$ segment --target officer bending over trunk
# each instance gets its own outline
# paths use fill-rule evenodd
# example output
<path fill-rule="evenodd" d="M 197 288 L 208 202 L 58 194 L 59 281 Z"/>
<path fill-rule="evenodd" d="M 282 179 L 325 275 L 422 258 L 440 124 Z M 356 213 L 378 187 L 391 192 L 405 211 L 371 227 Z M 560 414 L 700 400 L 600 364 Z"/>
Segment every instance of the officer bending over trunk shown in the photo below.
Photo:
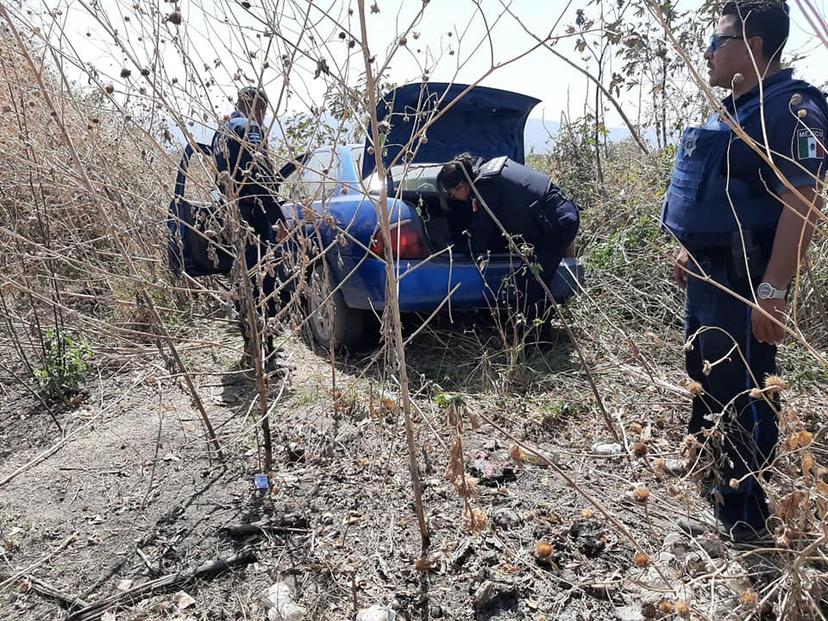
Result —
<path fill-rule="evenodd" d="M 476 258 L 493 254 L 510 252 L 509 240 L 504 235 L 499 223 L 520 249 L 526 244 L 532 247 L 531 263 L 540 267 L 539 277 L 550 287 L 558 266 L 573 244 L 580 222 L 579 209 L 547 175 L 511 160 L 504 156 L 485 161 L 464 152 L 443 166 L 437 177 L 437 186 L 451 200 L 447 202 L 450 220 L 462 222 L 469 239 L 471 255 Z M 532 273 L 527 270 L 520 270 L 523 274 L 517 286 L 519 292 L 525 292 L 525 301 L 529 306 L 544 302 L 545 293 Z"/>

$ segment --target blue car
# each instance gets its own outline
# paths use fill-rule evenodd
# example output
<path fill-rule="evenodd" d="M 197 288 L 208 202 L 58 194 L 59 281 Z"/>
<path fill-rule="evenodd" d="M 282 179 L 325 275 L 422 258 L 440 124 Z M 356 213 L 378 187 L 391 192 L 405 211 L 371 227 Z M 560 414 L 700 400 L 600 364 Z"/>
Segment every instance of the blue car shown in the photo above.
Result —
<path fill-rule="evenodd" d="M 504 300 L 504 282 L 521 263 L 521 258 L 507 254 L 490 256 L 482 268 L 471 256 L 462 223 L 450 221 L 435 181 L 442 164 L 464 151 L 486 159 L 504 155 L 520 163 L 524 163 L 524 127 L 529 113 L 539 100 L 507 91 L 456 84 L 426 83 L 401 86 L 381 99 L 377 109 L 384 136 L 382 156 L 388 172 L 387 179 L 378 178 L 374 151 L 370 144 L 321 147 L 282 168 L 279 197 L 284 215 L 314 242 L 315 254 L 307 285 L 308 326 L 313 340 L 323 346 L 356 348 L 377 336 L 377 316 L 384 310 L 386 285 L 385 250 L 375 207 L 382 185 L 386 184 L 401 313 L 430 313 L 441 310 L 462 311 L 489 309 Z M 194 149 L 188 146 L 182 160 L 170 209 L 170 265 L 174 272 L 193 276 L 229 272 L 234 253 L 203 232 L 221 229 L 220 204 L 199 204 L 184 200 L 187 166 Z M 576 258 L 564 258 L 554 278 L 551 291 L 560 304 L 573 295 L 583 280 L 583 267 Z M 209 146 L 196 145 L 201 154 L 209 157 Z"/>
<path fill-rule="evenodd" d="M 369 144 L 323 147 L 307 155 L 281 185 L 282 209 L 289 221 L 301 221 L 325 252 L 324 259 L 315 261 L 309 289 L 308 322 L 312 338 L 322 346 L 357 347 L 376 333 L 376 316 L 384 310 L 386 281 L 385 250 L 375 207 L 383 183 L 387 184 L 388 202 L 401 312 L 429 314 L 436 310 L 464 311 L 492 308 L 494 300 L 502 299 L 503 282 L 520 263 L 520 257 L 494 254 L 481 269 L 470 255 L 463 228 L 449 222 L 435 180 L 442 164 L 463 151 L 485 158 L 506 155 L 516 162 L 524 163 L 524 124 L 537 99 L 498 89 L 451 84 L 429 83 L 405 85 L 383 97 L 377 109 L 385 135 L 382 157 L 389 164 L 387 180 L 377 177 L 374 151 Z M 559 303 L 573 296 L 583 278 L 583 267 L 576 258 L 564 258 L 553 281 L 552 292 Z M 412 139 L 430 121 L 422 139 Z M 308 206 L 317 217 L 309 219 Z M 324 302 L 331 301 L 333 313 Z"/>

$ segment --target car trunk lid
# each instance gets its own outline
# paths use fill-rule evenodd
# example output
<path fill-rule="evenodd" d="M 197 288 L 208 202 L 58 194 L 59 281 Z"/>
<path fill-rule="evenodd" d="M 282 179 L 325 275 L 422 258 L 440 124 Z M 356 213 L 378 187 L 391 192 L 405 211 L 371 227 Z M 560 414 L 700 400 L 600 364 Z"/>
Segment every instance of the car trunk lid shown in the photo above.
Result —
<path fill-rule="evenodd" d="M 530 111 L 539 103 L 537 99 L 513 92 L 478 86 L 471 88 L 466 94 L 467 85 L 442 83 L 420 83 L 406 85 L 393 90 L 381 99 L 377 107 L 377 117 L 385 130 L 383 161 L 387 165 L 395 160 L 414 135 L 428 124 L 425 134 L 427 140 L 415 142 L 410 150 L 410 161 L 439 163 L 449 161 L 463 151 L 485 159 L 505 155 L 519 163 L 524 163 L 524 127 Z M 366 141 L 362 170 L 363 178 L 367 178 L 376 168 L 375 154 L 369 137 Z M 429 126 L 429 120 L 444 110 L 443 114 Z"/>

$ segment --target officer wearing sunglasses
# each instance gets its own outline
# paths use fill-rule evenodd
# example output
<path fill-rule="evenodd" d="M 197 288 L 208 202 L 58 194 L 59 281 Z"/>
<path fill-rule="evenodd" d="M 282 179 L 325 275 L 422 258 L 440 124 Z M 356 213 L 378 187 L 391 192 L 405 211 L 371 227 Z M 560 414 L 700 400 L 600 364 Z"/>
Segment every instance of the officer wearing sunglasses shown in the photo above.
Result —
<path fill-rule="evenodd" d="M 715 113 L 703 126 L 687 128 L 682 137 L 662 215 L 663 225 L 682 247 L 675 264 L 675 281 L 686 290 L 686 369 L 695 386 L 689 430 L 712 450 L 718 467 L 708 481 L 719 533 L 739 542 L 765 535 L 773 523 L 763 487 L 767 475 L 759 474 L 772 463 L 778 436 L 778 397 L 766 390 L 766 378 L 776 374 L 776 346 L 783 340 L 789 287 L 811 240 L 826 169 L 825 145 L 828 110 L 824 95 L 808 83 L 794 78 L 791 69 L 782 69 L 781 54 L 789 33 L 788 6 L 777 0 L 733 0 L 726 3 L 704 56 L 710 85 L 731 91 L 721 103 L 726 112 Z M 703 527 L 687 519 L 679 526 L 694 535 Z M 738 136 L 732 127 L 738 124 L 750 139 Z M 702 433 L 715 425 L 714 435 Z M 774 164 L 766 162 L 768 151 Z"/>

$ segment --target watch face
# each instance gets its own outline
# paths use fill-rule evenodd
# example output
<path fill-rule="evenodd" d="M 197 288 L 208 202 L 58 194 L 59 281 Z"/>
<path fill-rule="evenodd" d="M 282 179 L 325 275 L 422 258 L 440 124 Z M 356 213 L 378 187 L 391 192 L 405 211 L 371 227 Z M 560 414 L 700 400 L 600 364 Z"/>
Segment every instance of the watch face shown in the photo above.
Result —
<path fill-rule="evenodd" d="M 771 286 L 767 283 L 762 282 L 759 286 L 757 290 L 757 294 L 760 299 L 769 299 L 772 295 L 773 291 Z"/>

